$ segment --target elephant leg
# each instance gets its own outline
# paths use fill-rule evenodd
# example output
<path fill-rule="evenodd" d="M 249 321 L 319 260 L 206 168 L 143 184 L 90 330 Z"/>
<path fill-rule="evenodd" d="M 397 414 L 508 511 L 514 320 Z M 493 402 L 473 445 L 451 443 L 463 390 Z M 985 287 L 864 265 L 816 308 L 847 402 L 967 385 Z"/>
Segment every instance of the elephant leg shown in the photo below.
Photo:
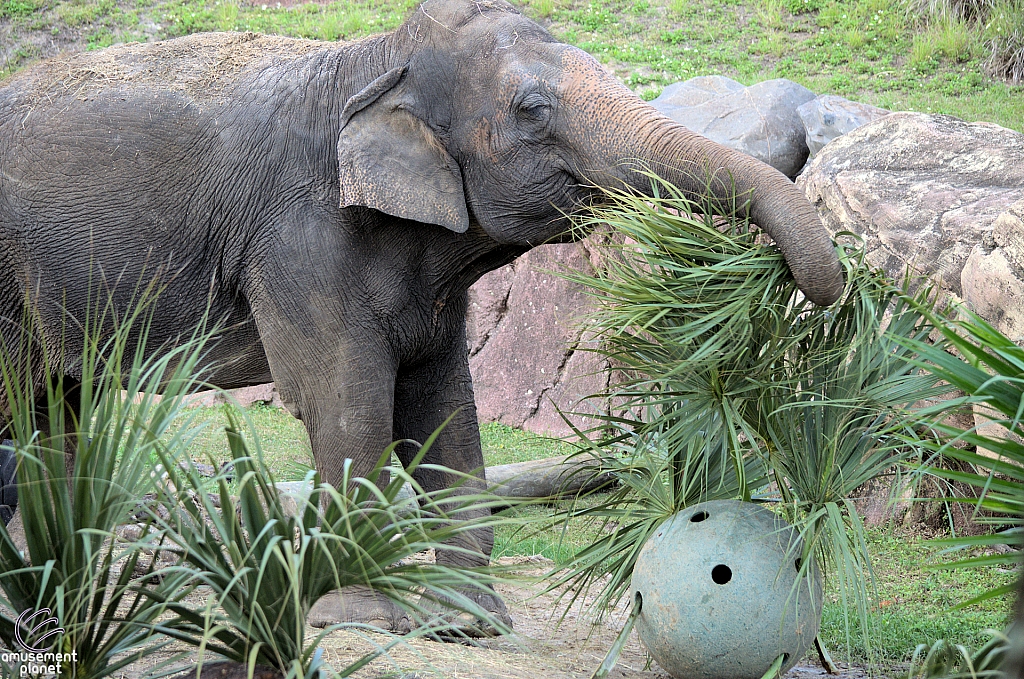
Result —
<path fill-rule="evenodd" d="M 454 487 L 461 494 L 477 493 L 485 489 L 484 468 L 476 410 L 464 338 L 456 339 L 456 347 L 440 359 L 405 370 L 400 370 L 396 385 L 394 423 L 395 438 L 423 442 L 450 417 L 452 418 L 436 440 L 424 459 L 425 463 L 440 465 L 470 476 L 464 477 L 421 467 L 414 470 L 414 477 L 426 492 Z M 449 544 L 456 549 L 441 549 L 436 552 L 437 563 L 462 567 L 484 567 L 488 565 L 494 542 L 493 528 L 488 526 L 458 534 Z M 465 592 L 470 598 L 504 624 L 511 628 L 512 623 L 504 602 L 494 591 L 488 588 Z M 467 520 L 479 518 L 490 513 L 488 508 L 459 510 L 452 518 Z M 400 459 L 406 466 L 419 450 L 414 446 L 405 443 L 397 449 Z M 475 620 L 457 622 L 463 633 L 494 633 L 480 627 Z"/>
<path fill-rule="evenodd" d="M 382 593 L 363 585 L 353 585 L 329 593 L 317 601 L 312 607 L 308 616 L 308 623 L 314 627 L 323 628 L 342 623 L 359 623 L 373 626 L 393 633 L 404 634 L 411 630 L 409 615 Z"/>
<path fill-rule="evenodd" d="M 395 366 L 386 349 L 379 348 L 374 340 L 332 338 L 331 346 L 324 346 L 328 341 L 311 343 L 309 338 L 286 338 L 279 335 L 271 342 L 266 342 L 267 354 L 275 382 L 284 400 L 294 408 L 307 429 L 316 466 L 323 481 L 341 489 L 346 461 L 350 464 L 350 477 L 365 477 L 371 472 L 382 454 L 392 441 L 392 419 Z"/>
<path fill-rule="evenodd" d="M 350 360 L 344 355 L 336 356 L 335 369 L 317 373 L 315 378 L 306 375 L 301 386 L 285 378 L 282 393 L 289 393 L 298 405 L 309 435 L 316 465 L 324 481 L 338 487 L 343 483 L 343 468 L 347 458 L 351 463 L 351 477 L 364 477 L 369 474 L 392 439 L 391 425 L 394 373 L 388 361 L 365 348 Z M 314 603 L 307 619 L 313 627 L 326 627 L 337 624 L 354 622 L 378 627 L 401 635 L 409 631 L 409 618 L 399 606 L 382 594 L 364 586 L 349 586 L 329 593 Z M 377 478 L 380 486 L 387 484 L 387 477 Z M 281 386 L 280 371 L 274 375 L 277 382 Z"/>
<path fill-rule="evenodd" d="M 386 348 L 374 337 L 353 337 L 342 332 L 313 334 L 299 329 L 315 327 L 315 322 L 293 318 L 303 310 L 293 311 L 291 320 L 262 311 L 256 315 L 273 378 L 281 395 L 303 422 L 309 435 L 315 463 L 323 481 L 343 490 L 345 463 L 349 461 L 352 477 L 368 476 L 392 440 L 392 416 L 396 366 Z M 379 627 L 392 632 L 403 633 L 409 630 L 408 618 L 398 606 L 379 593 L 357 585 L 334 591 L 314 602 L 308 617 L 309 624 L 317 627 L 356 622 Z M 378 484 L 385 484 L 387 479 L 378 479 Z"/>

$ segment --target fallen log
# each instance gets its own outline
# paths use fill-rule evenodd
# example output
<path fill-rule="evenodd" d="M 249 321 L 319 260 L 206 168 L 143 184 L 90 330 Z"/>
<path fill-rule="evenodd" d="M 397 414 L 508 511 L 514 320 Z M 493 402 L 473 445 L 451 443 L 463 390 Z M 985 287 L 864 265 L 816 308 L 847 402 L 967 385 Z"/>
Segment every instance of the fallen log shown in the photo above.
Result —
<path fill-rule="evenodd" d="M 523 500 L 530 499 L 554 499 L 568 497 L 583 491 L 589 491 L 610 483 L 612 479 L 608 474 L 597 474 L 599 464 L 590 457 L 580 456 L 559 456 L 524 462 L 486 467 L 487 490 L 500 498 Z M 280 482 L 275 484 L 286 513 L 298 516 L 300 508 L 304 507 L 312 490 L 312 484 L 307 482 Z M 396 502 L 413 497 L 413 489 L 407 482 L 399 492 Z"/>
<path fill-rule="evenodd" d="M 559 456 L 517 463 L 486 467 L 486 477 L 489 491 L 498 496 L 511 499 L 534 499 L 568 497 L 583 491 L 589 491 L 611 482 L 610 476 L 597 474 L 598 464 L 594 459 L 581 455 L 574 456 Z"/>

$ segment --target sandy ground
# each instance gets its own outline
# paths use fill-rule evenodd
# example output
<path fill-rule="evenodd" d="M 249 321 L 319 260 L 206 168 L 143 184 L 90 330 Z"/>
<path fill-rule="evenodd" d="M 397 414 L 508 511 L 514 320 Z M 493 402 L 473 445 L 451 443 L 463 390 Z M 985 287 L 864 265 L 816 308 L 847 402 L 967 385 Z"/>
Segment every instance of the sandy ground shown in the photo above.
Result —
<path fill-rule="evenodd" d="M 525 584 L 499 587 L 499 592 L 505 599 L 515 627 L 514 636 L 480 641 L 478 646 L 436 642 L 422 638 L 401 642 L 389 650 L 387 657 L 379 658 L 351 676 L 357 679 L 590 679 L 620 631 L 628 613 L 625 603 L 598 623 L 594 621 L 589 599 L 576 604 L 560 619 L 564 606 L 556 605 L 554 594 L 538 595 L 542 584 Z M 370 635 L 349 631 L 335 631 L 321 642 L 325 661 L 336 670 L 341 670 L 375 648 L 392 640 L 384 634 Z M 616 666 L 608 676 L 612 679 L 672 679 L 646 654 L 634 631 Z M 809 656 L 786 675 L 787 679 L 826 679 L 830 676 Z M 161 657 L 155 654 L 142 666 L 128 668 L 123 679 L 137 679 Z M 844 666 L 841 678 L 860 679 L 869 675 L 863 668 Z M 546 568 L 549 562 L 533 564 Z"/>

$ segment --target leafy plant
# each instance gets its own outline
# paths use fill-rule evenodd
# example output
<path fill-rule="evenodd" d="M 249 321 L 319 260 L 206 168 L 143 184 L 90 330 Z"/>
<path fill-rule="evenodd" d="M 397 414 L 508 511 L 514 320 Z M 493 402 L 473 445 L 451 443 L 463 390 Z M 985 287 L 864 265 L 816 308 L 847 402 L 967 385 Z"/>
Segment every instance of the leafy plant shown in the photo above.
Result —
<path fill-rule="evenodd" d="M 184 473 L 172 472 L 172 487 L 183 490 L 164 500 L 168 518 L 153 517 L 180 555 L 180 565 L 172 569 L 209 588 L 213 595 L 210 608 L 199 610 L 186 601 L 170 600 L 165 605 L 176 617 L 157 626 L 158 631 L 247 666 L 268 665 L 290 678 L 315 677 L 321 667 L 315 650 L 324 636 L 340 626 L 329 627 L 307 640 L 306 618 L 312 605 L 329 592 L 351 586 L 367 586 L 410 612 L 415 634 L 458 634 L 444 608 L 471 615 L 479 626 L 508 631 L 473 601 L 473 593 L 486 593 L 497 578 L 486 569 L 462 569 L 407 560 L 414 554 L 435 548 L 460 549 L 443 543 L 453 537 L 505 519 L 490 516 L 492 496 L 460 492 L 460 487 L 426 494 L 411 476 L 439 432 L 426 442 L 409 469 L 383 467 L 398 443 L 385 450 L 377 467 L 367 478 L 353 478 L 346 463 L 342 491 L 316 482 L 313 471 L 305 479 L 314 485 L 308 502 L 294 515 L 285 510 L 255 440 L 256 455 L 252 456 L 236 419 L 230 415 L 227 436 L 234 462 L 215 479 L 215 491 L 207 492 L 207 483 L 193 465 Z M 339 675 L 348 676 L 397 643 L 398 639 L 343 669 Z M 480 520 L 454 518 L 468 510 L 487 510 Z M 179 470 L 178 461 L 162 451 L 166 469 Z M 415 494 L 404 498 L 398 495 L 404 483 L 412 483 Z M 385 468 L 392 476 L 382 489 L 375 484 Z M 232 495 L 227 474 L 237 475 L 237 498 Z"/>
<path fill-rule="evenodd" d="M 1024 350 L 968 309 L 959 309 L 964 319 L 935 326 L 957 354 L 923 341 L 906 340 L 905 344 L 918 352 L 920 365 L 966 394 L 963 398 L 940 403 L 920 413 L 921 421 L 943 437 L 927 443 L 933 454 L 920 471 L 945 479 L 972 485 L 980 491 L 980 497 L 951 497 L 944 501 L 976 504 L 975 521 L 993 527 L 991 535 L 957 536 L 938 542 L 954 550 L 989 547 L 1002 544 L 1024 547 L 1024 447 L 1019 438 L 1024 432 Z M 1006 428 L 1003 436 L 985 435 L 978 428 L 962 430 L 945 422 L 945 416 L 951 408 L 981 406 L 975 412 L 987 414 L 991 423 Z M 1016 566 L 1017 554 L 997 553 L 979 557 L 971 557 L 949 564 L 951 568 L 990 565 Z M 976 471 L 958 471 L 930 464 L 941 456 L 965 462 Z M 1013 584 L 987 591 L 964 604 L 1009 593 Z"/>
<path fill-rule="evenodd" d="M 1009 640 L 1005 635 L 992 630 L 990 640 L 973 653 L 964 646 L 950 644 L 944 640 L 938 640 L 931 645 L 921 644 L 915 649 L 907 674 L 908 679 L 932 679 L 941 677 L 947 679 L 977 679 L 989 677 L 1005 677 L 1000 667 L 1005 658 Z"/>
<path fill-rule="evenodd" d="M 1015 84 L 1024 83 L 1024 3 L 1020 0 L 1000 0 L 991 11 L 985 30 L 985 35 L 988 39 L 991 52 L 986 67 L 992 75 Z"/>
<path fill-rule="evenodd" d="M 1024 448 L 1020 438 L 1024 431 L 1024 350 L 980 317 L 967 309 L 960 308 L 961 319 L 938 327 L 955 353 L 921 342 L 907 343 L 919 352 L 922 366 L 964 393 L 966 397 L 939 405 L 921 413 L 922 421 L 942 436 L 929 445 L 934 454 L 919 471 L 978 488 L 979 497 L 953 497 L 946 500 L 975 504 L 975 522 L 991 526 L 992 533 L 977 536 L 963 535 L 935 541 L 954 552 L 1009 544 L 1019 549 L 1024 547 Z M 930 651 L 922 668 L 938 667 L 929 676 L 970 676 L 994 673 L 1005 657 L 1019 664 L 1024 655 L 1024 639 L 1021 634 L 1022 602 L 1017 601 L 1017 622 L 1009 630 L 1010 637 L 998 634 L 972 657 L 962 650 L 944 650 L 941 663 L 929 663 Z M 964 431 L 949 424 L 943 418 L 950 408 L 969 406 L 1003 430 L 1003 435 L 986 435 L 978 427 Z M 1019 565 L 1019 554 L 995 552 L 966 557 L 945 565 L 946 568 L 967 568 L 997 565 L 1012 567 Z M 990 589 L 957 606 L 963 606 L 1010 593 L 1020 586 L 1005 585 Z M 952 470 L 933 463 L 944 456 L 967 463 L 969 471 Z M 934 647 L 947 648 L 941 640 Z"/>
<path fill-rule="evenodd" d="M 52 613 L 63 632 L 42 643 L 59 655 L 63 675 L 84 678 L 110 676 L 165 642 L 152 634 L 150 626 L 165 611 L 162 602 L 135 595 L 140 583 L 152 574 L 154 561 L 144 564 L 143 550 L 157 545 L 159 534 L 121 547 L 114 538 L 114 529 L 131 518 L 142 496 L 153 489 L 150 459 L 164 445 L 183 446 L 187 428 L 171 434 L 170 423 L 180 415 L 181 397 L 197 388 L 205 335 L 201 332 L 178 346 L 145 359 L 150 296 L 144 295 L 131 316 L 106 333 L 108 316 L 102 313 L 85 323 L 81 379 L 72 398 L 62 377 L 38 379 L 51 373 L 48 348 L 58 353 L 61 347 L 45 346 L 36 354 L 31 324 L 27 324 L 20 347 L 3 346 L 0 355 L 3 398 L 11 411 L 3 437 L 12 439 L 17 462 L 18 495 L 26 549 L 24 554 L 5 528 L 0 528 L 0 638 L 9 650 L 22 651 L 35 625 L 17 624 L 20 613 L 50 611 L 34 622 L 38 623 Z M 181 589 L 182 577 L 166 579 L 162 586 L 168 593 Z M 75 451 L 70 477 L 66 471 L 65 450 Z M 35 395 L 45 389 L 45 409 L 36 408 Z M 45 356 L 43 366 L 32 365 L 32 355 Z M 165 398 L 154 396 L 159 386 Z"/>
<path fill-rule="evenodd" d="M 597 333 L 620 378 L 604 397 L 618 408 L 587 432 L 589 449 L 624 486 L 607 501 L 567 512 L 562 519 L 596 518 L 608 522 L 610 533 L 568 563 L 556 582 L 576 584 L 576 595 L 606 575 L 599 601 L 612 604 L 626 593 L 636 556 L 646 539 L 664 519 L 695 502 L 721 498 L 763 501 L 770 480 L 781 510 L 803 535 L 802 575 L 810 574 L 811 553 L 865 620 L 870 593 L 870 561 L 857 509 L 848 499 L 853 490 L 869 479 L 893 471 L 912 450 L 905 443 L 913 434 L 910 405 L 941 392 L 933 376 L 915 370 L 912 353 L 897 338 L 925 339 L 931 329 L 920 309 L 928 307 L 929 289 L 920 290 L 913 306 L 880 274 L 865 267 L 855 246 L 839 248 L 848 286 L 841 302 L 828 309 L 813 306 L 801 296 L 780 253 L 760 244 L 761 235 L 744 220 L 712 218 L 710 207 L 689 204 L 675 188 L 654 177 L 654 200 L 613 192 L 587 221 L 588 225 L 611 224 L 612 234 L 601 268 L 594 275 L 572 274 L 568 277 L 587 286 L 600 308 L 587 326 Z"/>

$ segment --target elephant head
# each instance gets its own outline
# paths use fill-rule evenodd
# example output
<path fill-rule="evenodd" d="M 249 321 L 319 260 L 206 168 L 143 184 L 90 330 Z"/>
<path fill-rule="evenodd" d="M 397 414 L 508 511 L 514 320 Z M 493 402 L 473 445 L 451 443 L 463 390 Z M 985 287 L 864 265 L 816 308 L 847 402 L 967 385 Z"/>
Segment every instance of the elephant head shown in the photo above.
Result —
<path fill-rule="evenodd" d="M 460 234 L 477 224 L 496 244 L 528 248 L 558 237 L 569 229 L 565 216 L 600 197 L 596 186 L 629 187 L 644 194 L 651 191 L 648 167 L 697 201 L 710 199 L 720 213 L 741 212 L 766 231 L 780 248 L 802 292 L 817 304 L 832 304 L 843 291 L 843 277 L 831 240 L 814 208 L 783 174 L 755 159 L 712 142 L 664 116 L 623 86 L 586 52 L 560 42 L 501 0 L 426 0 L 402 27 L 387 38 L 392 67 L 346 102 L 338 147 L 343 205 L 364 205 L 395 216 L 441 225 Z"/>

